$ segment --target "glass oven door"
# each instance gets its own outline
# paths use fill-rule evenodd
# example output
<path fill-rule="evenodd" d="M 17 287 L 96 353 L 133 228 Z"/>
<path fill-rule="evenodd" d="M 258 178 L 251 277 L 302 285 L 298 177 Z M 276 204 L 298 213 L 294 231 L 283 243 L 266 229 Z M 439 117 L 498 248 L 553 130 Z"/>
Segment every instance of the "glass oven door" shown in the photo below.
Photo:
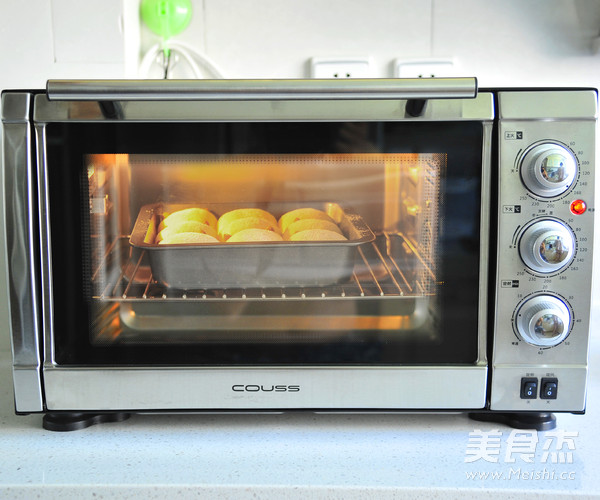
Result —
<path fill-rule="evenodd" d="M 53 124 L 46 128 L 54 295 L 55 360 L 58 364 L 213 365 L 413 364 L 476 363 L 478 355 L 482 129 L 481 123 L 336 122 L 320 123 Z"/>
<path fill-rule="evenodd" d="M 263 103 L 258 114 L 235 103 L 212 104 L 210 119 L 161 119 L 146 110 L 147 102 L 123 108 L 125 117 L 106 118 L 105 106 L 94 103 L 50 103 L 45 100 L 37 116 L 48 116 L 66 107 L 70 118 L 41 121 L 35 126 L 43 151 L 40 169 L 41 202 L 44 207 L 42 238 L 46 233 L 51 247 L 42 271 L 46 281 L 45 336 L 45 379 L 51 407 L 120 408 L 375 408 L 482 407 L 485 403 L 490 144 L 491 140 L 491 95 L 480 95 L 474 103 L 484 109 L 481 116 L 473 112 L 473 104 L 455 100 L 454 108 L 431 101 L 425 119 L 398 118 L 396 103 L 384 102 L 371 109 L 363 102 L 325 104 L 332 118 L 308 119 L 321 113 L 320 103 Z M 271 401 L 235 399 L 237 388 L 301 387 L 304 399 Z M 328 398 L 347 373 L 363 400 Z M 412 391 L 391 401 L 376 387 L 383 380 Z M 81 385 L 81 402 L 68 399 L 58 386 Z M 183 394 L 180 385 L 196 384 L 198 395 Z M 120 389 L 99 403 L 107 383 Z M 217 380 L 223 385 L 223 398 L 210 389 Z M 144 385 L 157 390 L 150 395 L 138 395 Z M 260 377 L 238 378 L 240 374 L 261 373 Z M 186 113 L 186 103 L 178 103 L 178 113 Z M 173 104 L 158 103 L 167 114 Z M 190 103 L 196 115 L 200 104 Z M 269 372 L 288 376 L 269 378 Z"/>

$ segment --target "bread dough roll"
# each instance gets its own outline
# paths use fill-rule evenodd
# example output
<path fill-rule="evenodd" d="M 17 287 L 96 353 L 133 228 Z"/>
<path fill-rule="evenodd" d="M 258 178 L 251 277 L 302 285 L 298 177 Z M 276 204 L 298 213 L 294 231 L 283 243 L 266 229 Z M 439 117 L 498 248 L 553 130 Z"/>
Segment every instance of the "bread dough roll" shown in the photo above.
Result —
<path fill-rule="evenodd" d="M 272 241 L 270 242 L 279 241 L 283 241 L 282 236 L 275 232 L 263 229 L 250 228 L 239 231 L 228 239 L 228 243 L 239 242 L 247 242 Z"/>
<path fill-rule="evenodd" d="M 220 243 L 219 240 L 214 237 L 207 234 L 191 232 L 183 232 L 181 233 L 177 233 L 171 236 L 160 241 L 159 245 L 182 244 L 191 244 L 214 243 Z"/>
<path fill-rule="evenodd" d="M 333 219 L 323 211 L 312 208 L 299 208 L 286 213 L 280 217 L 279 222 L 279 226 L 282 233 L 284 233 L 290 224 L 298 220 L 307 219 L 312 219 L 327 220 L 334 223 Z"/>
<path fill-rule="evenodd" d="M 290 237 L 290 241 L 332 241 L 347 240 L 346 237 L 336 232 L 325 229 L 309 229 L 298 232 L 294 234 Z"/>
<path fill-rule="evenodd" d="M 186 221 L 194 221 L 203 223 L 217 229 L 217 217 L 205 208 L 192 207 L 173 212 L 167 215 L 163 220 L 159 226 L 159 232 L 166 227 Z"/>
<path fill-rule="evenodd" d="M 292 235 L 305 230 L 314 229 L 323 229 L 335 232 L 341 235 L 343 234 L 339 227 L 333 222 L 327 220 L 317 219 L 301 219 L 289 224 L 283 236 L 284 240 L 289 240 Z"/>
<path fill-rule="evenodd" d="M 243 230 L 252 228 L 257 229 L 263 229 L 279 233 L 279 229 L 276 223 L 274 224 L 273 222 L 261 217 L 246 217 L 233 220 L 226 226 L 226 233 L 219 233 L 219 236 L 222 241 L 227 241 L 230 237 Z"/>
<path fill-rule="evenodd" d="M 206 224 L 193 220 L 189 220 L 169 225 L 169 226 L 161 230 L 157 237 L 157 243 L 174 235 L 179 233 L 183 233 L 187 232 L 207 234 L 217 239 L 218 237 L 216 230 L 212 227 Z"/>
<path fill-rule="evenodd" d="M 274 226 L 277 226 L 277 220 L 268 212 L 258 208 L 240 208 L 242 209 L 237 209 L 227 212 L 220 217 L 218 221 L 217 228 L 218 234 L 222 235 L 233 234 L 231 231 L 230 226 L 236 220 L 252 217 L 264 219 Z"/>

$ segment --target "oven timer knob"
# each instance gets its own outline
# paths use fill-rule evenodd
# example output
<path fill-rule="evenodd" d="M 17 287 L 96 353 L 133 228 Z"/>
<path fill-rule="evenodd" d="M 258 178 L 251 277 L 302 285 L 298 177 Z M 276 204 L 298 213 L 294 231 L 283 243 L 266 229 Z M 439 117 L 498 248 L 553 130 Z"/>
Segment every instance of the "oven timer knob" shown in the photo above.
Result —
<path fill-rule="evenodd" d="M 565 303 L 557 297 L 549 295 L 538 295 L 527 300 L 521 304 L 517 312 L 515 320 L 516 331 L 520 339 L 532 345 L 542 347 L 550 347 L 555 346 L 562 342 L 569 334 L 571 326 L 571 314 L 569 309 Z"/>
<path fill-rule="evenodd" d="M 577 174 L 577 162 L 572 152 L 562 145 L 550 142 L 543 142 L 530 147 L 524 154 L 520 163 L 520 168 L 522 180 L 526 187 L 535 195 L 546 198 L 555 197 L 567 191 L 574 181 Z"/>
<path fill-rule="evenodd" d="M 538 273 L 550 273 L 555 272 L 569 265 L 574 256 L 575 236 L 571 229 L 557 220 L 544 219 L 533 223 L 526 228 L 519 241 L 519 250 L 521 258 L 528 268 Z"/>

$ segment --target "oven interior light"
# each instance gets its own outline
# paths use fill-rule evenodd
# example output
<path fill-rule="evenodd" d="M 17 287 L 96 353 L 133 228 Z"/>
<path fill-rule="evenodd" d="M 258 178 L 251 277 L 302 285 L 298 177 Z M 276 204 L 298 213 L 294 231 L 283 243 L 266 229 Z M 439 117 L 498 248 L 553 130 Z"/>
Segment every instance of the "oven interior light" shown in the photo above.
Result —
<path fill-rule="evenodd" d="M 584 213 L 586 211 L 587 207 L 586 202 L 580 199 L 577 199 L 571 203 L 570 208 L 571 212 L 576 215 L 580 215 Z"/>

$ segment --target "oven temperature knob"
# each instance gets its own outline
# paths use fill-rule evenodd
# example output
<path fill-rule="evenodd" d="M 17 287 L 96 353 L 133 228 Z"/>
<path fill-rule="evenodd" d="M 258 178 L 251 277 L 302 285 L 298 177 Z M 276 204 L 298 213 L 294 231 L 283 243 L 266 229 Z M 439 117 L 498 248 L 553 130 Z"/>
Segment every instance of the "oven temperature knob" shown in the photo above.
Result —
<path fill-rule="evenodd" d="M 517 334 L 522 340 L 534 346 L 547 347 L 551 347 L 559 344 L 569 335 L 571 324 L 571 314 L 569 309 L 564 302 L 556 297 L 549 295 L 539 295 L 525 301 L 519 308 L 515 319 Z"/>
<path fill-rule="evenodd" d="M 566 267 L 572 260 L 574 256 L 575 236 L 569 227 L 555 220 L 543 220 L 532 223 L 522 234 L 519 244 L 519 249 L 522 260 L 531 270 L 541 273 L 551 273 Z"/>
<path fill-rule="evenodd" d="M 547 142 L 535 145 L 525 152 L 521 160 L 520 169 L 523 182 L 528 189 L 537 196 L 549 198 L 557 196 L 568 190 L 576 178 L 577 170 L 577 162 L 571 151 L 559 144 Z"/>

